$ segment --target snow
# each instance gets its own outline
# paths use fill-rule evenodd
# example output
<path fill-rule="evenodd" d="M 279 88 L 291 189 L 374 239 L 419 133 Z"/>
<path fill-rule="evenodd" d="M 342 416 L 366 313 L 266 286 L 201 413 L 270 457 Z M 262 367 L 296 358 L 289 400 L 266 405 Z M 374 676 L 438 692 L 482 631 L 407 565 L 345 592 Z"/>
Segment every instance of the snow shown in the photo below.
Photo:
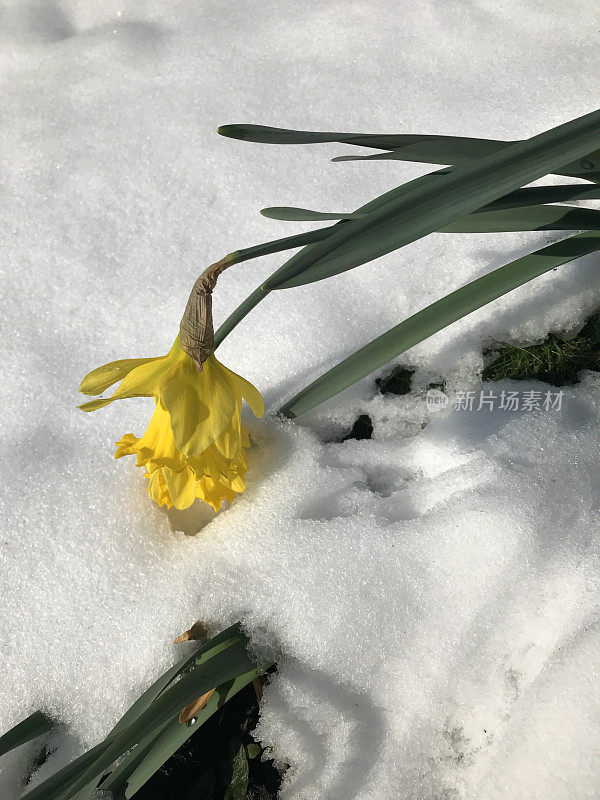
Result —
<path fill-rule="evenodd" d="M 254 441 L 247 492 L 217 517 L 207 508 L 166 514 L 152 506 L 131 459 L 113 460 L 113 442 L 126 432 L 143 432 L 151 410 L 148 400 L 126 400 L 88 416 L 77 411 L 77 385 L 87 370 L 113 359 L 168 352 L 189 292 L 201 269 L 230 251 L 313 227 L 267 220 L 257 213 L 261 207 L 286 204 L 325 210 L 351 209 L 424 170 L 419 164 L 328 161 L 351 148 L 333 144 L 280 148 L 228 140 L 215 134 L 218 124 L 246 122 L 310 129 L 432 133 L 521 138 L 593 110 L 597 98 L 598 32 L 587 2 L 531 2 L 383 2 L 171 2 L 11 0 L 0 9 L 2 245 L 1 523 L 2 661 L 0 731 L 40 707 L 62 721 L 69 756 L 99 741 L 134 698 L 181 653 L 171 640 L 200 617 L 217 629 L 241 619 L 255 646 L 278 659 L 279 673 L 266 692 L 259 734 L 290 767 L 281 798 L 559 800 L 597 797 L 600 787 L 598 581 L 598 378 L 591 374 L 564 394 L 560 411 L 428 411 L 423 394 L 383 398 L 371 377 L 295 422 L 247 419 Z M 218 358 L 260 387 L 270 411 L 344 356 L 450 290 L 558 236 L 544 233 L 431 237 L 326 282 L 268 296 L 222 345 Z M 480 390 L 481 351 L 493 341 L 537 341 L 549 331 L 576 331 L 599 303 L 598 257 L 591 256 L 537 279 L 414 348 L 398 361 L 416 369 L 415 388 L 441 375 L 452 398 L 460 390 Z M 217 323 L 283 261 L 273 256 L 233 267 L 220 278 L 214 302 Z M 27 752 L 0 762 L 2 797 L 18 798 L 15 776 L 27 764 Z M 335 442 L 361 412 L 374 420 L 374 440 Z M 543 385 L 506 383 L 493 390 L 547 390 Z M 45 774 L 66 758 L 60 747 Z"/>

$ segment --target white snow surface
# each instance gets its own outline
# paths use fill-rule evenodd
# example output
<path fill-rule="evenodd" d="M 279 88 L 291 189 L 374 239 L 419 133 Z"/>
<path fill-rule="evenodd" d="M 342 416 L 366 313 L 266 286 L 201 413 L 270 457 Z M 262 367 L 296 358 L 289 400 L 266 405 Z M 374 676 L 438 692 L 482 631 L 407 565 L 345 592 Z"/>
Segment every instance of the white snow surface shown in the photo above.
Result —
<path fill-rule="evenodd" d="M 272 416 L 282 401 L 355 349 L 452 289 L 556 237 L 552 234 L 434 235 L 329 281 L 270 295 L 226 340 L 217 356 L 261 388 L 270 413 L 261 421 L 247 420 L 254 440 L 247 492 L 217 516 L 203 506 L 168 514 L 152 505 L 132 458 L 113 461 L 113 442 L 127 431 L 142 434 L 153 406 L 148 399 L 125 401 L 89 415 L 76 411 L 78 382 L 89 369 L 116 358 L 164 354 L 172 344 L 191 285 L 204 267 L 230 251 L 313 227 L 267 220 L 257 210 L 269 205 L 295 205 L 326 210 L 350 210 L 427 168 L 392 162 L 330 164 L 329 159 L 352 149 L 336 144 L 289 147 L 254 145 L 217 136 L 218 124 L 249 122 L 304 129 L 453 134 L 513 139 L 526 137 L 592 110 L 598 103 L 599 31 L 592 4 L 582 0 L 399 0 L 266 1 L 5 0 L 0 8 L 2 317 L 0 586 L 2 594 L 0 732 L 39 707 L 65 724 L 70 743 L 38 779 L 102 737 L 147 684 L 182 655 L 172 639 L 200 617 L 216 631 L 240 619 L 256 648 L 278 660 L 279 671 L 266 692 L 258 734 L 289 767 L 281 800 L 553 800 L 597 798 L 600 793 L 600 631 L 598 619 L 599 382 L 592 372 L 564 394 L 560 411 L 427 411 L 423 395 L 380 396 L 372 376 L 294 423 Z M 548 390 L 541 384 L 480 385 L 482 349 L 497 341 L 536 342 L 549 331 L 576 331 L 600 302 L 599 258 L 595 256 L 567 265 L 511 293 L 403 355 L 398 362 L 416 368 L 415 388 L 442 375 L 450 393 L 461 390 Z M 279 255 L 234 266 L 220 279 L 214 302 L 217 323 L 285 259 Z M 32 749 L 0 761 L 0 796 L 14 799 Z M 361 412 L 373 418 L 373 440 L 336 442 Z"/>

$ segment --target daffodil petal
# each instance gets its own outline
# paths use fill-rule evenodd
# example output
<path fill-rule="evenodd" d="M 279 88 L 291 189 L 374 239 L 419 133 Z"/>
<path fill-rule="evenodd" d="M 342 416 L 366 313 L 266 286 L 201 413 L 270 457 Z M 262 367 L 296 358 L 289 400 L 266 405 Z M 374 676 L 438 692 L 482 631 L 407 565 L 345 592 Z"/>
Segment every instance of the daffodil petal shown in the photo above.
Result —
<path fill-rule="evenodd" d="M 103 407 L 116 400 L 134 397 L 157 395 L 159 386 L 162 380 L 166 379 L 169 371 L 170 356 L 162 356 L 142 364 L 134 368 L 125 376 L 117 390 L 108 398 L 92 401 L 79 406 L 81 410 L 92 411 Z"/>
<path fill-rule="evenodd" d="M 228 460 L 232 460 L 240 455 L 242 444 L 240 413 L 241 401 L 237 406 L 228 426 L 214 441 L 213 446 L 221 456 Z"/>
<path fill-rule="evenodd" d="M 234 492 L 239 493 L 243 492 L 245 488 L 245 483 L 243 479 L 239 474 L 231 480 L 230 485 L 231 488 Z"/>
<path fill-rule="evenodd" d="M 149 362 L 154 361 L 162 357 L 153 357 L 149 358 L 137 358 L 117 360 L 96 368 L 87 374 L 83 379 L 79 387 L 79 392 L 83 394 L 92 396 L 101 394 L 107 389 L 115 383 L 123 379 L 135 368 Z"/>
<path fill-rule="evenodd" d="M 173 507 L 166 484 L 162 469 L 161 469 L 145 476 L 149 478 L 148 493 L 153 501 L 154 500 L 159 506 L 164 506 L 168 509 Z"/>
<path fill-rule="evenodd" d="M 229 425 L 236 408 L 236 401 L 226 380 L 219 371 L 214 369 L 210 358 L 204 363 L 202 372 L 198 372 L 192 360 L 186 356 L 185 360 L 180 361 L 166 380 L 161 384 L 159 397 L 169 413 L 174 437 L 178 449 L 186 456 L 198 455 L 213 443 Z"/>
<path fill-rule="evenodd" d="M 246 401 L 257 418 L 263 417 L 264 412 L 264 401 L 259 391 L 248 381 L 236 373 L 232 371 L 219 362 L 215 358 L 214 360 L 219 367 L 227 376 L 232 386 Z"/>
<path fill-rule="evenodd" d="M 170 423 L 176 445 L 180 452 L 187 455 L 203 451 L 210 443 L 210 427 L 209 408 L 201 401 L 195 388 L 185 381 L 178 377 L 173 377 L 162 385 L 160 391 L 160 400 L 169 413 L 170 417 Z"/>
<path fill-rule="evenodd" d="M 179 472 L 175 472 L 167 468 L 163 468 L 162 472 L 168 489 L 171 501 L 176 509 L 184 509 L 192 505 L 196 497 L 196 483 L 194 471 L 187 466 Z"/>
<path fill-rule="evenodd" d="M 111 403 L 113 399 L 96 399 L 85 403 L 78 406 L 80 410 L 87 412 L 93 411 L 103 407 Z"/>

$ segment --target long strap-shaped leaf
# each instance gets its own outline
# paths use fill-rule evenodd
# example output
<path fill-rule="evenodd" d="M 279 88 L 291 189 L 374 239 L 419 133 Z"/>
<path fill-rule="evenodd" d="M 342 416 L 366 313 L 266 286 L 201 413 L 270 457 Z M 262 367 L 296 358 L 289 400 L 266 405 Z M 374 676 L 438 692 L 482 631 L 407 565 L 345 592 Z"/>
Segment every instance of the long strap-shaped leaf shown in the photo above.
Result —
<path fill-rule="evenodd" d="M 504 209 L 552 203 L 560 203 L 575 200 L 591 200 L 600 199 L 600 187 L 583 184 L 529 187 L 516 190 L 482 207 L 473 213 L 484 211 Z M 364 216 L 366 212 L 323 212 L 297 207 L 280 206 L 261 209 L 259 213 L 268 218 L 283 221 L 316 221 L 354 219 Z"/>
<path fill-rule="evenodd" d="M 225 641 L 229 640 L 234 636 L 245 636 L 237 623 L 217 635 L 190 654 L 188 654 L 162 675 L 135 701 L 109 733 L 105 740 L 93 749 L 84 754 L 51 778 L 59 786 L 67 786 L 70 780 L 86 769 L 118 734 L 130 726 L 179 675 L 203 656 Z M 46 732 L 52 728 L 54 723 L 38 711 L 20 723 L 0 738 L 0 755 L 29 740 Z M 93 793 L 101 774 L 77 795 L 77 800 L 83 800 Z"/>
<path fill-rule="evenodd" d="M 226 702 L 250 683 L 259 675 L 259 670 L 253 670 L 217 688 L 204 708 L 197 713 L 194 727 L 187 724 L 180 724 L 176 718 L 167 725 L 145 757 L 127 779 L 126 798 L 131 798 L 194 732 L 222 707 Z"/>
<path fill-rule="evenodd" d="M 469 163 L 475 159 L 502 149 L 512 143 L 479 139 L 464 140 L 457 137 L 441 137 L 437 140 L 426 140 L 381 153 L 366 155 L 349 155 L 337 156 L 331 159 L 333 163 L 356 161 L 404 161 L 434 164 L 450 164 L 459 165 Z M 576 177 L 596 182 L 600 181 L 600 151 L 596 150 L 581 159 L 576 160 L 560 167 L 553 173 L 565 176 Z"/>
<path fill-rule="evenodd" d="M 600 211 L 596 210 L 553 205 L 530 205 L 516 208 L 492 209 L 493 204 L 489 204 L 486 211 L 481 210 L 463 217 L 440 228 L 438 232 L 453 233 L 489 233 L 515 231 L 558 230 L 600 230 Z M 298 218 L 302 215 L 307 219 L 310 211 L 298 209 Z M 344 219 L 358 218 L 359 214 L 339 215 Z M 334 215 L 325 215 L 330 220 Z"/>
<path fill-rule="evenodd" d="M 189 667 L 199 662 L 199 659 L 213 651 L 218 646 L 234 637 L 242 637 L 245 642 L 247 641 L 239 625 L 235 624 L 210 639 L 191 653 L 185 656 L 155 681 L 130 707 L 109 733 L 109 736 L 120 733 L 128 727 L 144 712 L 148 709 L 160 694 L 180 675 Z"/>
<path fill-rule="evenodd" d="M 392 151 L 393 155 L 386 153 L 363 157 L 344 156 L 333 159 L 333 161 L 378 158 L 448 164 L 462 164 L 488 155 L 519 141 L 511 141 L 465 137 L 415 134 L 377 134 L 303 131 L 250 124 L 233 124 L 219 127 L 218 133 L 228 137 L 256 143 L 281 144 L 307 144 L 333 142 Z M 588 152 L 584 160 L 563 164 L 557 174 L 595 179 L 590 174 L 600 170 L 600 149 Z"/>
<path fill-rule="evenodd" d="M 37 711 L 32 714 L 20 722 L 0 737 L 0 757 L 18 746 L 27 742 L 51 730 L 55 724 L 52 720 L 40 711 Z"/>
<path fill-rule="evenodd" d="M 464 216 L 440 228 L 438 232 L 449 233 L 487 233 L 519 231 L 568 230 L 600 230 L 600 211 L 596 210 L 550 205 L 538 205 L 519 208 L 482 211 Z"/>
<path fill-rule="evenodd" d="M 361 379 L 400 354 L 454 322 L 549 270 L 587 254 L 600 250 L 600 232 L 586 232 L 554 244 L 505 265 L 455 291 L 415 314 L 354 353 L 298 393 L 279 410 L 281 414 L 293 418 L 308 411 Z"/>
<path fill-rule="evenodd" d="M 423 185 L 416 186 L 396 199 L 373 210 L 364 217 L 347 221 L 325 240 L 305 248 L 288 260 L 263 286 L 268 289 L 290 288 L 333 276 L 386 254 L 430 233 L 549 172 L 571 158 L 584 155 L 600 142 L 600 110 L 484 157 L 471 164 L 456 168 L 442 180 L 430 180 Z"/>
<path fill-rule="evenodd" d="M 153 731 L 158 730 L 192 700 L 212 688 L 256 668 L 247 655 L 245 647 L 247 640 L 243 634 L 239 633 L 200 654 L 195 653 L 194 667 L 175 683 L 166 687 L 158 697 L 124 729 L 110 734 L 104 741 L 26 794 L 21 800 L 69 800 L 96 778 L 100 779 L 116 759 L 123 755 Z"/>

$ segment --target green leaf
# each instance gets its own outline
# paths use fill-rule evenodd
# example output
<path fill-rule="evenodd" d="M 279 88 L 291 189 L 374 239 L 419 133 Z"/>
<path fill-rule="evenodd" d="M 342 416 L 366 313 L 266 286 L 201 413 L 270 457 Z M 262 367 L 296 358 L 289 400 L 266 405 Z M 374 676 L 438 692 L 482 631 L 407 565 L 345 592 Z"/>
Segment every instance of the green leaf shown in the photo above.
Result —
<path fill-rule="evenodd" d="M 324 212 L 320 212 L 307 209 L 292 207 L 269 207 L 260 210 L 261 215 L 271 219 L 286 221 L 313 221 L 357 218 L 361 216 L 360 212 L 334 213 Z"/>
<path fill-rule="evenodd" d="M 367 155 L 348 155 L 338 156 L 331 159 L 334 163 L 354 161 L 394 160 L 438 164 L 451 164 L 458 165 L 470 163 L 474 160 L 498 151 L 512 143 L 497 142 L 497 146 L 488 146 L 489 140 L 468 139 L 460 141 L 459 137 L 442 137 L 436 142 L 425 141 L 386 152 Z M 596 182 L 600 181 L 600 150 L 595 150 L 584 158 L 575 160 L 554 170 L 554 174 L 581 178 Z"/>
<path fill-rule="evenodd" d="M 473 213 L 479 213 L 483 211 L 495 210 L 542 204 L 566 202 L 570 200 L 589 200 L 600 199 L 600 188 L 586 184 L 528 187 L 516 190 L 482 207 Z M 308 209 L 293 207 L 270 207 L 260 210 L 261 214 L 268 218 L 285 221 L 308 221 L 356 219 L 365 216 L 366 212 L 362 211 L 348 212 L 321 212 Z M 333 227 L 323 230 L 332 231 Z"/>
<path fill-rule="evenodd" d="M 247 753 L 249 759 L 254 759 L 262 755 L 263 749 L 258 743 L 254 742 L 250 742 L 246 747 Z"/>
<path fill-rule="evenodd" d="M 245 800 L 248 788 L 249 774 L 248 760 L 245 748 L 239 737 L 235 737 L 236 750 L 233 759 L 231 767 L 232 772 L 230 782 L 224 794 L 223 800 Z"/>
<path fill-rule="evenodd" d="M 335 142 L 392 151 L 370 156 L 343 156 L 332 159 L 336 161 L 375 159 L 391 159 L 446 164 L 463 164 L 475 159 L 487 156 L 511 145 L 521 143 L 525 140 L 501 140 L 451 136 L 412 134 L 377 134 L 303 131 L 265 126 L 242 124 L 219 126 L 218 133 L 224 136 L 257 143 L 280 144 L 306 144 Z M 565 163 L 557 174 L 561 174 L 585 177 L 589 174 L 600 170 L 600 149 L 595 149 L 573 163 Z"/>
<path fill-rule="evenodd" d="M 203 645 L 184 657 L 155 681 L 133 704 L 109 733 L 104 743 L 107 744 L 136 720 L 172 682 L 201 656 L 235 635 L 241 633 L 239 625 L 234 625 L 214 637 Z M 142 759 L 148 747 L 157 737 L 163 728 L 159 728 L 143 738 L 138 745 L 129 752 L 116 769 L 117 776 L 127 770 L 132 771 L 137 763 Z M 89 800 L 104 775 L 104 769 L 94 776 L 89 784 L 77 793 L 75 800 Z M 111 773 L 109 780 L 114 777 Z"/>
<path fill-rule="evenodd" d="M 188 723 L 179 723 L 178 718 L 171 719 L 160 734 L 152 743 L 146 754 L 129 774 L 118 775 L 118 781 L 109 780 L 103 784 L 101 788 L 110 788 L 114 785 L 126 784 L 125 796 L 131 798 L 179 748 L 197 730 L 232 697 L 240 691 L 260 674 L 259 670 L 254 669 L 218 687 L 209 700 L 206 706 L 195 715 L 195 722 L 192 726 Z"/>
<path fill-rule="evenodd" d="M 118 764 L 105 779 L 100 782 L 99 786 L 104 791 L 112 791 L 125 797 L 125 790 L 127 786 L 127 782 L 133 773 L 151 751 L 153 747 L 167 726 L 178 720 L 171 720 L 160 727 L 155 729 L 147 735 L 120 760 Z"/>
<path fill-rule="evenodd" d="M 77 794 L 68 792 L 69 788 L 78 777 L 83 774 L 90 764 L 93 764 L 106 749 L 107 745 L 107 739 L 94 747 L 57 772 L 41 784 L 24 795 L 20 800 L 53 800 L 60 797 L 71 798 Z M 99 781 L 101 774 L 96 774 L 80 788 L 87 789 L 88 785 L 96 776 Z"/>
<path fill-rule="evenodd" d="M 13 749 L 49 731 L 53 728 L 55 723 L 48 717 L 40 711 L 37 711 L 32 714 L 20 722 L 0 737 L 0 757 Z"/>
<path fill-rule="evenodd" d="M 255 668 L 245 650 L 246 638 L 238 635 L 223 643 L 196 661 L 193 669 L 164 691 L 147 710 L 143 713 L 109 745 L 99 758 L 73 784 L 65 800 L 89 782 L 97 774 L 104 771 L 118 758 L 134 746 L 148 733 L 161 726 L 171 718 L 176 716 L 183 707 L 209 690 L 250 670 Z"/>
<path fill-rule="evenodd" d="M 410 348 L 456 321 L 538 276 L 578 257 L 600 250 L 600 232 L 586 232 L 546 247 L 503 266 L 455 291 L 415 314 L 354 353 L 305 388 L 283 406 L 280 412 L 291 419 L 306 412 L 350 386 Z"/>
<path fill-rule="evenodd" d="M 506 200 L 507 208 L 496 208 L 493 202 L 484 208 L 465 216 L 439 229 L 439 232 L 466 233 L 548 230 L 600 230 L 600 211 L 563 206 L 530 205 L 511 207 Z M 355 212 L 351 214 L 327 214 L 301 209 L 285 208 L 265 209 L 273 212 L 272 218 L 302 220 L 343 218 L 347 219 L 364 217 L 365 212 Z"/>
<path fill-rule="evenodd" d="M 487 233 L 496 232 L 548 230 L 600 230 L 600 211 L 589 209 L 583 209 L 564 206 L 544 205 L 486 211 L 480 211 L 465 216 L 439 229 L 440 232 L 453 233 Z"/>
<path fill-rule="evenodd" d="M 580 200 L 591 200 L 600 199 L 600 187 L 583 184 L 541 186 L 521 188 L 504 196 L 481 208 L 480 210 L 499 209 L 550 203 L 557 203 Z"/>
<path fill-rule="evenodd" d="M 238 624 L 228 628 L 210 639 L 201 646 L 185 656 L 156 680 L 132 705 L 109 733 L 109 736 L 119 733 L 128 727 L 145 711 L 151 706 L 154 701 L 174 680 L 201 657 L 234 636 L 244 636 Z"/>
<path fill-rule="evenodd" d="M 21 800 L 68 800 L 84 789 L 95 779 L 99 780 L 115 761 L 148 735 L 160 728 L 173 717 L 187 704 L 210 689 L 256 667 L 247 656 L 245 648 L 248 639 L 234 625 L 232 629 L 239 632 L 215 645 L 213 639 L 193 654 L 193 665 L 189 672 L 163 690 L 155 699 L 124 728 L 116 726 L 112 733 L 100 744 L 26 794 Z M 223 638 L 225 632 L 218 637 Z"/>
<path fill-rule="evenodd" d="M 514 144 L 465 166 L 457 167 L 442 180 L 434 180 L 414 187 L 409 191 L 360 218 L 347 221 L 323 241 L 304 248 L 293 256 L 263 285 L 265 289 L 291 288 L 333 276 L 386 254 L 445 226 L 457 219 L 547 173 L 566 161 L 583 155 L 600 142 L 600 111 L 596 111 L 521 142 Z"/>

